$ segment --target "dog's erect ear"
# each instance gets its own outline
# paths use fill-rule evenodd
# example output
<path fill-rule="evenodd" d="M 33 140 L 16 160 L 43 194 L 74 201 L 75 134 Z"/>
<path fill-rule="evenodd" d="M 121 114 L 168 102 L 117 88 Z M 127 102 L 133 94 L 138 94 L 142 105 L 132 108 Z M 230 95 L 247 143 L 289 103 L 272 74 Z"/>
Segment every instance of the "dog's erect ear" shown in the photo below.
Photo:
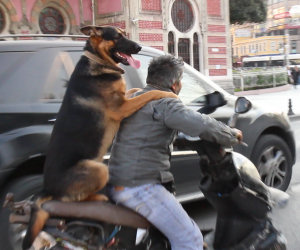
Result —
<path fill-rule="evenodd" d="M 119 32 L 125 36 L 126 36 L 126 31 L 124 29 L 117 27 L 115 27 Z"/>
<path fill-rule="evenodd" d="M 89 26 L 85 26 L 80 29 L 81 32 L 85 35 L 90 36 L 94 35 L 95 36 L 101 36 L 103 27 L 99 26 L 87 25 Z"/>

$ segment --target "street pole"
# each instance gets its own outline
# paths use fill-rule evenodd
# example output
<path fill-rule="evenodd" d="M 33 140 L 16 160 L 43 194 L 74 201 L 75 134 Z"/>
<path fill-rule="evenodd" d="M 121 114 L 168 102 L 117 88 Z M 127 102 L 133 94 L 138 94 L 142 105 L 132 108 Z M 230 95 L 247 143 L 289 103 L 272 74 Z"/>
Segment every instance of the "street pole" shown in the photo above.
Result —
<path fill-rule="evenodd" d="M 288 59 L 289 54 L 290 42 L 289 35 L 288 22 L 288 18 L 290 17 L 285 17 L 285 30 L 284 28 L 285 34 L 285 66 L 288 67 L 289 65 L 289 57 Z M 285 12 L 289 12 L 288 5 L 288 0 L 285 0 Z"/>
<path fill-rule="evenodd" d="M 91 0 L 92 15 L 92 25 L 95 26 L 95 4 L 94 0 Z"/>

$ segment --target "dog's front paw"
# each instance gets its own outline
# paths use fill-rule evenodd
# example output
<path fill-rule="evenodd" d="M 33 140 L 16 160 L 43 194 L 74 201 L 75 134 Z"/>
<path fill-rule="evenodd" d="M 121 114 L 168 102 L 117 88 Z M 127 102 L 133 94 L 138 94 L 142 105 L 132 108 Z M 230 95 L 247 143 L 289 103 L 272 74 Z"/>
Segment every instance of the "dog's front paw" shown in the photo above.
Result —
<path fill-rule="evenodd" d="M 106 195 L 100 194 L 95 194 L 90 196 L 89 196 L 86 201 L 108 201 L 108 197 Z"/>
<path fill-rule="evenodd" d="M 152 91 L 155 92 L 156 96 L 158 99 L 167 98 L 178 98 L 178 97 L 175 93 L 166 91 L 154 90 Z"/>
<path fill-rule="evenodd" d="M 126 98 L 131 98 L 134 93 L 143 90 L 140 88 L 133 88 L 129 90 L 128 90 L 125 95 Z"/>
<path fill-rule="evenodd" d="M 97 200 L 100 201 L 108 201 L 109 200 L 107 196 L 102 194 L 98 194 L 98 196 Z"/>
<path fill-rule="evenodd" d="M 175 99 L 179 98 L 178 95 L 174 94 L 176 93 L 170 92 L 166 92 L 167 94 L 166 93 L 167 96 L 165 97 L 170 98 L 175 98 Z"/>

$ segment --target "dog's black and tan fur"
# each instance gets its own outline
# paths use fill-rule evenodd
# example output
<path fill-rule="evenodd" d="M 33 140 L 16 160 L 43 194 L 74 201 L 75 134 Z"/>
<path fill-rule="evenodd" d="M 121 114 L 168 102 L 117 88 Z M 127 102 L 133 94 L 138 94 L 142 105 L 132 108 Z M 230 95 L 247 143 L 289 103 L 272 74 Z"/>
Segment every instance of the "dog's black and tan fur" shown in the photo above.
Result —
<path fill-rule="evenodd" d="M 129 116 L 145 105 L 149 101 L 166 97 L 176 97 L 172 92 L 151 91 L 137 97 L 127 99 L 125 95 L 126 87 L 122 77 L 123 71 L 118 65 L 118 63 L 128 64 L 126 58 L 122 57 L 119 52 L 129 55 L 137 53 L 142 49 L 138 44 L 126 38 L 122 30 L 112 27 L 86 26 L 81 31 L 89 37 L 84 50 L 84 54 L 79 61 L 70 79 L 62 105 L 57 117 L 51 138 L 44 168 L 44 193 L 37 201 L 37 206 L 32 210 L 30 223 L 23 244 L 23 249 L 29 248 L 49 217 L 48 213 L 41 208 L 41 204 L 47 200 L 54 199 L 65 201 L 106 200 L 106 196 L 95 193 L 105 186 L 108 180 L 108 167 L 101 161 L 112 141 L 122 119 Z"/>

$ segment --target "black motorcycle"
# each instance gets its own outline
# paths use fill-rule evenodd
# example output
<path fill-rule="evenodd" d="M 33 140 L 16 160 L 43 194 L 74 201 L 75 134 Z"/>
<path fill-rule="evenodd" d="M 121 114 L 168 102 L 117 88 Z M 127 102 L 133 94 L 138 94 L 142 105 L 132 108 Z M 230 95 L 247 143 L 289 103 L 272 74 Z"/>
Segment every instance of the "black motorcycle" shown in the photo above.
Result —
<path fill-rule="evenodd" d="M 247 250 L 251 249 L 268 250 L 286 250 L 286 241 L 284 237 L 273 225 L 269 216 L 274 203 L 285 203 L 288 199 L 288 195 L 282 191 L 266 186 L 261 180 L 256 168 L 251 161 L 242 155 L 232 151 L 232 149 L 226 149 L 215 143 L 205 141 L 198 138 L 190 139 L 180 133 L 179 138 L 184 136 L 190 148 L 198 152 L 200 160 L 199 164 L 201 173 L 199 186 L 206 198 L 210 202 L 217 212 L 217 217 L 215 229 L 203 237 L 206 244 L 206 249 L 225 250 Z M 43 204 L 43 209 L 48 211 L 51 216 L 48 220 L 43 230 L 36 239 L 34 243 L 34 249 L 70 249 L 74 250 L 89 249 L 151 249 L 156 250 L 171 249 L 167 239 L 144 218 L 130 209 L 108 202 L 62 202 L 53 200 Z M 4 206 L 10 208 L 10 223 L 27 225 L 34 202 L 30 199 L 18 202 L 14 202 L 12 193 L 6 195 Z M 226 103 L 221 93 L 216 92 L 206 96 L 206 105 L 198 112 L 211 113 L 218 107 Z M 235 113 L 230 121 L 231 126 L 235 125 L 238 114 L 247 112 L 251 108 L 251 104 L 246 98 L 238 98 L 235 107 Z"/>

